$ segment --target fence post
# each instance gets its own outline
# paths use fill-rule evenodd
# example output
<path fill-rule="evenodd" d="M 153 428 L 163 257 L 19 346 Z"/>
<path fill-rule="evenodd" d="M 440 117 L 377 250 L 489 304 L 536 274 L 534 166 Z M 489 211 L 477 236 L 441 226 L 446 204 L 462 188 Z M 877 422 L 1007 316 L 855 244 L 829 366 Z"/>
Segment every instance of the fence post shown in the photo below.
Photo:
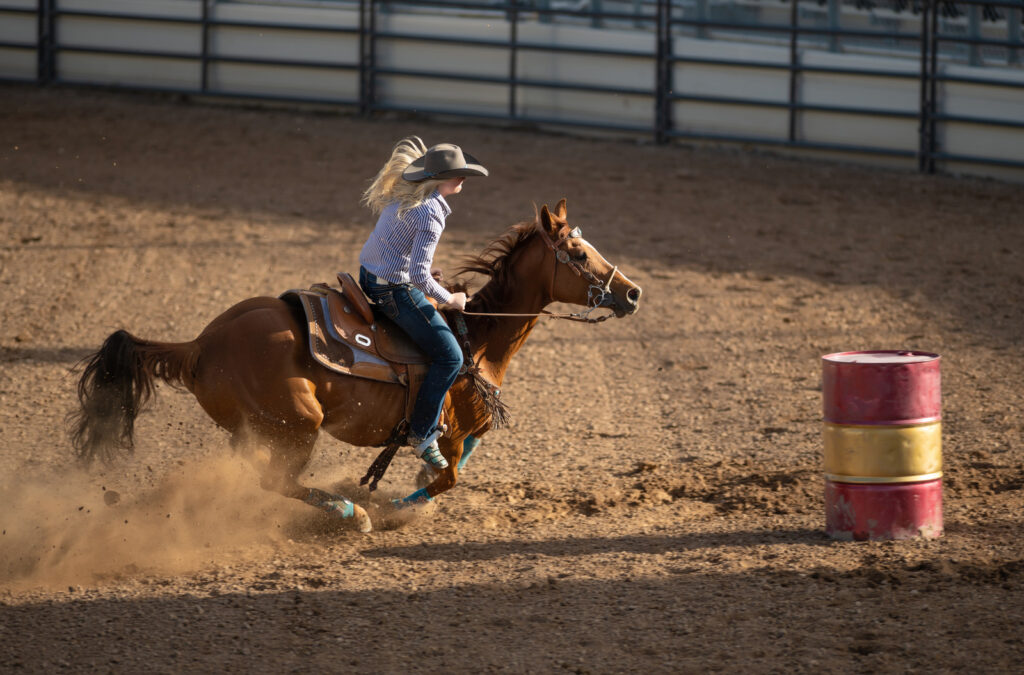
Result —
<path fill-rule="evenodd" d="M 37 9 L 37 84 L 45 85 L 51 83 L 55 78 L 55 37 L 54 0 L 38 0 Z"/>
<path fill-rule="evenodd" d="M 928 150 L 927 173 L 935 174 L 935 155 L 937 148 L 937 136 L 936 125 L 937 107 L 938 55 L 939 47 L 938 0 L 931 0 L 932 10 L 930 25 L 931 38 L 930 42 L 931 52 L 929 58 L 930 63 L 929 68 L 930 77 L 929 81 Z"/>
<path fill-rule="evenodd" d="M 789 102 L 788 137 L 790 143 L 794 143 L 796 139 L 797 111 L 796 113 L 799 64 L 798 44 L 799 38 L 799 31 L 798 0 L 791 0 L 790 25 L 790 52 L 789 75 Z"/>
<path fill-rule="evenodd" d="M 974 40 L 982 38 L 981 29 L 981 7 L 978 5 L 969 5 L 967 9 L 968 17 L 968 37 Z M 968 44 L 968 59 L 969 65 L 974 66 L 982 65 L 981 58 L 981 51 L 979 45 L 975 42 Z"/>
<path fill-rule="evenodd" d="M 510 50 L 509 59 L 509 81 L 510 85 L 509 94 L 509 117 L 514 120 L 517 116 L 517 95 L 518 25 L 519 14 L 518 5 L 519 0 L 510 0 L 510 8 L 507 14 L 509 24 L 509 46 Z"/>
<path fill-rule="evenodd" d="M 935 173 L 936 130 L 937 94 L 938 11 L 937 0 L 923 0 L 921 18 L 921 69 L 918 164 L 920 173 Z"/>
<path fill-rule="evenodd" d="M 1012 43 L 1008 50 L 1008 65 L 1017 65 L 1020 61 L 1018 51 L 1021 47 L 1021 35 L 1022 13 L 1021 9 L 1017 8 L 1011 8 L 1006 11 L 1008 31 L 1008 41 Z"/>
<path fill-rule="evenodd" d="M 208 89 L 209 40 L 209 22 L 210 2 L 215 0 L 201 0 L 201 78 L 200 89 L 203 94 L 207 93 Z"/>
<path fill-rule="evenodd" d="M 358 98 L 360 115 L 366 115 L 366 50 L 365 46 L 366 38 L 366 6 L 367 0 L 359 0 L 358 6 L 359 54 L 358 70 L 359 76 Z"/>
<path fill-rule="evenodd" d="M 930 17 L 933 10 L 932 5 L 932 0 L 923 0 L 921 8 L 920 59 L 919 123 L 919 136 L 918 159 L 919 172 L 925 172 L 929 145 L 927 140 L 929 108 L 928 101 L 928 84 L 929 76 L 928 67 L 931 48 L 930 41 L 931 37 L 929 28 L 930 24 Z"/>
<path fill-rule="evenodd" d="M 668 140 L 668 133 L 672 127 L 671 112 L 672 75 L 671 14 L 671 0 L 658 0 L 655 19 L 656 47 L 655 57 L 656 65 L 655 98 L 655 143 L 664 145 Z"/>
<path fill-rule="evenodd" d="M 538 23 L 551 23 L 553 20 L 552 15 L 545 10 L 550 10 L 550 0 L 536 0 L 536 7 L 542 11 L 538 13 Z"/>
<path fill-rule="evenodd" d="M 830 32 L 828 41 L 829 45 L 829 50 L 833 52 L 840 52 L 840 39 L 836 31 L 840 30 L 841 15 L 840 0 L 828 0 L 827 11 L 827 19 Z M 926 4 L 928 0 L 923 0 Z"/>
<path fill-rule="evenodd" d="M 371 113 L 374 104 L 375 94 L 375 62 L 376 0 L 359 0 L 359 77 L 360 81 L 359 92 L 359 104 L 360 114 L 365 117 Z"/>

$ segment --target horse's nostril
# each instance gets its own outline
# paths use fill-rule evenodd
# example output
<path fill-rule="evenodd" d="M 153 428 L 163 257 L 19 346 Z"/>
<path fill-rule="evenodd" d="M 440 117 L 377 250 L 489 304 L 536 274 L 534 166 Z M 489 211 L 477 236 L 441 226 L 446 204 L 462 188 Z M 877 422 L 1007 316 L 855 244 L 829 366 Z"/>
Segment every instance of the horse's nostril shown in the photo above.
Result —
<path fill-rule="evenodd" d="M 634 303 L 638 301 L 641 295 L 641 288 L 632 288 L 627 293 L 627 298 Z"/>

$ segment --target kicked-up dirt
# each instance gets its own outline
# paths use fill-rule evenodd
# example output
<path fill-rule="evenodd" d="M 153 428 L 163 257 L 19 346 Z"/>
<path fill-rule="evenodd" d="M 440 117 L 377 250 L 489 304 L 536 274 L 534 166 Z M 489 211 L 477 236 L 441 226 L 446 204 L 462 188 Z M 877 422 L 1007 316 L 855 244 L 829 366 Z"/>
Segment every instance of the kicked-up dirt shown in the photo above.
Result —
<path fill-rule="evenodd" d="M 4 86 L 0 96 L 0 671 L 153 672 L 627 672 L 1011 672 L 1024 661 L 1024 421 L 1024 228 L 1021 186 L 722 151 L 667 147 L 399 118 L 365 120 L 314 111 L 252 109 L 87 91 Z M 164 386 L 137 423 L 135 456 L 113 467 L 75 468 L 63 418 L 75 406 L 76 364 L 119 327 L 151 340 L 188 341 L 225 308 L 240 300 L 333 280 L 336 270 L 352 270 L 374 220 L 357 199 L 395 141 L 410 134 L 462 144 L 492 171 L 458 195 L 435 263 L 450 270 L 541 205 L 567 197 L 570 223 L 644 289 L 639 314 L 598 325 L 543 322 L 513 363 L 503 390 L 514 416 L 511 428 L 488 434 L 451 492 L 399 521 L 375 514 L 375 532 L 365 536 L 258 486 L 259 476 L 187 393 Z M 945 535 L 937 540 L 838 542 L 824 535 L 820 356 L 835 351 L 906 348 L 942 354 Z M 356 482 L 377 453 L 322 437 L 304 481 L 341 492 L 368 507 L 411 492 L 418 462 L 403 449 L 373 499 Z"/>

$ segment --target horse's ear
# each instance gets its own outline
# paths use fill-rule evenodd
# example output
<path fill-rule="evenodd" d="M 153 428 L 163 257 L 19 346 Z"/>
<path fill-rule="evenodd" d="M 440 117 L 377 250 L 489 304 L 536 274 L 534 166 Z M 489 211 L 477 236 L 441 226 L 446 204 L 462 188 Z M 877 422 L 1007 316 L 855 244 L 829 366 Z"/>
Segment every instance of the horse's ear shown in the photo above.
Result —
<path fill-rule="evenodd" d="M 546 204 L 541 207 L 539 216 L 541 225 L 549 235 L 553 235 L 558 230 L 559 226 L 555 221 L 555 219 L 549 210 Z"/>
<path fill-rule="evenodd" d="M 562 198 L 556 207 L 556 215 L 560 220 L 565 221 L 566 219 L 566 205 L 567 201 L 566 198 Z"/>

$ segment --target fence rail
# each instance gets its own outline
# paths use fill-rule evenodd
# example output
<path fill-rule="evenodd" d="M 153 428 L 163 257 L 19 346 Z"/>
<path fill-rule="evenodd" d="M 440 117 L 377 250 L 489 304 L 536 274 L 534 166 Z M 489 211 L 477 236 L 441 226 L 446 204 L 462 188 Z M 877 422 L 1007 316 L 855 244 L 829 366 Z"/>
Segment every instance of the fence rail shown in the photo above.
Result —
<path fill-rule="evenodd" d="M 1007 18 L 1006 40 L 942 31 L 943 0 L 918 0 L 918 30 L 877 30 L 801 24 L 801 12 L 809 4 L 788 0 L 788 22 L 757 23 L 721 20 L 704 9 L 694 14 L 674 0 L 632 3 L 638 11 L 600 11 L 602 3 L 592 1 L 588 9 L 560 9 L 547 2 L 439 2 L 435 0 L 349 0 L 325 21 L 310 7 L 292 17 L 246 18 L 236 12 L 245 2 L 166 0 L 156 3 L 72 0 L 23 0 L 19 5 L 0 5 L 0 26 L 6 19 L 35 20 L 35 41 L 0 30 L 0 65 L 13 54 L 35 53 L 35 73 L 0 73 L 0 79 L 48 84 L 98 85 L 193 94 L 353 106 L 366 116 L 379 111 L 404 111 L 648 135 L 660 144 L 680 140 L 748 144 L 912 160 L 925 173 L 966 165 L 1024 169 L 1024 72 L 1019 65 L 1021 1 L 956 0 L 969 16 L 1002 8 Z M 181 65 L 176 77 L 130 80 L 72 72 L 70 56 L 163 61 Z M 866 78 L 918 89 L 916 104 L 896 103 L 823 98 L 807 83 L 829 77 L 826 90 Z M 321 79 L 306 92 L 249 85 L 224 86 L 223 68 L 258 69 L 265 66 L 286 72 L 321 73 Z M 295 56 L 272 52 L 248 53 L 225 46 L 233 34 L 260 35 L 262 45 L 287 35 L 302 35 L 304 40 L 346 40 Z M 828 61 L 837 44 L 857 39 L 916 45 L 916 57 L 874 63 L 867 57 Z M 178 37 L 146 45 L 89 40 L 84 28 L 115 23 L 141 32 L 151 26 L 182 31 Z M 831 116 L 852 123 L 909 125 L 896 140 L 843 139 L 806 130 L 826 127 Z M 557 64 L 587 60 L 624 70 L 616 77 L 575 78 L 542 72 L 544 63 Z M 456 87 L 485 91 L 500 104 L 479 103 L 450 105 L 414 92 Z M 1009 135 L 1011 152 L 962 151 L 976 146 L 964 139 L 976 128 Z M 452 23 L 475 17 L 477 33 L 428 29 L 405 18 L 429 16 L 433 11 Z M 957 87 L 986 88 L 1003 103 L 995 114 L 979 103 L 958 107 Z M 583 20 L 584 39 L 557 41 L 542 31 L 557 19 Z M 441 49 L 472 54 L 465 62 L 449 59 L 444 67 L 407 58 L 410 52 Z M 999 68 L 978 67 L 977 49 L 993 47 L 1006 51 L 1006 65 Z M 630 115 L 586 115 L 586 100 L 613 101 Z M 751 56 L 752 44 L 728 39 L 727 32 L 764 37 L 774 51 Z M 545 102 L 564 93 L 588 98 L 567 113 Z M 613 22 L 628 22 L 633 32 L 621 41 L 601 39 Z M 778 89 L 739 86 L 724 92 L 720 83 L 741 76 L 753 84 L 778 81 Z M 969 63 L 956 64 L 941 49 L 959 45 L 972 54 Z M 733 44 L 737 47 L 710 53 L 692 47 L 700 39 L 702 44 Z M 711 118 L 734 110 L 734 126 L 724 129 Z"/>

